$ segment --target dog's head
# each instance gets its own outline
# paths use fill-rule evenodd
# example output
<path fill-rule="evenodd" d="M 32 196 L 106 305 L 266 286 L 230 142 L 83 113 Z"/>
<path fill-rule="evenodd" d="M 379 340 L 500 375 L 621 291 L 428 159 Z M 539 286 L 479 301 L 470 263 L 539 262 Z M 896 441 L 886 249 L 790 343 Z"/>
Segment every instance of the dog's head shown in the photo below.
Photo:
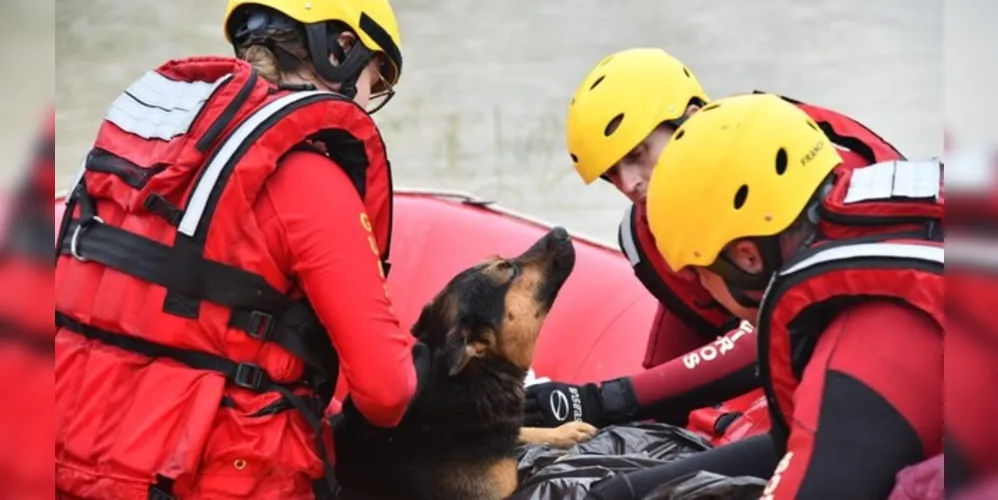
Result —
<path fill-rule="evenodd" d="M 534 348 L 544 320 L 562 286 L 569 276 L 575 264 L 574 246 L 566 230 L 556 227 L 519 256 L 512 258 L 493 257 L 458 274 L 445 287 L 423 310 L 412 332 L 435 353 L 434 357 L 445 366 L 448 376 L 455 376 L 476 360 L 502 360 L 524 371 L 528 369 L 533 358 Z"/>

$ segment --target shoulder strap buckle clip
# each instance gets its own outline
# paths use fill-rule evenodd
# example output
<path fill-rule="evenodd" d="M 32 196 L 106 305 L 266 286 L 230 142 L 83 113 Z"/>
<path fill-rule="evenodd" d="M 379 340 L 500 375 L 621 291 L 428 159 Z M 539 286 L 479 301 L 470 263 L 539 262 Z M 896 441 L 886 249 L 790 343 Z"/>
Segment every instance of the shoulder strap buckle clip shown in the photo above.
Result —
<path fill-rule="evenodd" d="M 79 239 L 84 229 L 94 223 L 103 224 L 104 222 L 99 216 L 95 215 L 91 217 L 80 221 L 74 230 L 70 242 L 70 254 L 75 258 L 81 262 L 85 262 L 89 260 L 79 253 Z"/>

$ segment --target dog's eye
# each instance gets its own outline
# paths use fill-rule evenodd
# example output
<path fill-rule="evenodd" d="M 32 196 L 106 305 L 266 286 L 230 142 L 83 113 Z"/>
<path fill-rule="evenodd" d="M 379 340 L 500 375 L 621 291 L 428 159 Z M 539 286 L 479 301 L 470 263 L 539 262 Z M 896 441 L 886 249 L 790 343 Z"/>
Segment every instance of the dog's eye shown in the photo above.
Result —
<path fill-rule="evenodd" d="M 522 270 L 521 266 L 518 264 L 512 264 L 511 262 L 510 267 L 512 271 L 511 275 L 510 280 L 514 279 L 519 276 Z"/>
<path fill-rule="evenodd" d="M 510 280 L 514 279 L 520 274 L 521 270 L 521 266 L 516 263 L 508 261 L 503 261 L 496 266 L 503 271 L 512 271 L 510 276 Z"/>

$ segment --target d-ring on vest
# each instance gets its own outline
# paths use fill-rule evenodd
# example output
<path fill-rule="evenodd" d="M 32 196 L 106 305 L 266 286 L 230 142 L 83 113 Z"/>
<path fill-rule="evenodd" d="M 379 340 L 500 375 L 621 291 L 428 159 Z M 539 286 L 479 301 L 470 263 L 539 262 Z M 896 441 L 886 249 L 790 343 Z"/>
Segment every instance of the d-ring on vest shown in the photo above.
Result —
<path fill-rule="evenodd" d="M 81 266 L 100 265 L 138 279 L 126 282 L 144 292 L 151 283 L 167 290 L 161 310 L 149 312 L 188 319 L 192 330 L 176 333 L 148 320 L 143 331 L 111 331 L 83 321 L 95 316 L 88 302 L 78 299 L 76 290 L 57 291 L 56 325 L 99 342 L 150 357 L 169 357 L 195 369 L 221 372 L 231 384 L 256 392 L 276 392 L 302 414 L 315 431 L 328 485 L 335 492 L 336 484 L 320 431 L 320 418 L 335 388 L 339 362 L 328 336 L 306 299 L 292 300 L 286 278 L 267 265 L 269 253 L 249 215 L 258 193 L 285 153 L 308 143 L 323 143 L 326 154 L 344 169 L 356 186 L 373 221 L 375 238 L 386 262 L 391 220 L 390 172 L 381 139 L 369 116 L 353 102 L 334 93 L 315 91 L 285 92 L 261 80 L 247 63 L 227 58 L 197 58 L 167 63 L 134 83 L 110 108 L 93 149 L 79 171 L 62 223 L 57 248 L 57 272 L 73 276 L 91 276 Z M 263 366 L 190 347 L 189 335 L 211 335 L 213 343 L 226 342 L 226 332 L 234 328 L 246 334 L 245 342 L 274 342 L 305 364 L 305 375 L 295 383 L 276 383 Z M 306 386 L 312 396 L 295 393 Z"/>

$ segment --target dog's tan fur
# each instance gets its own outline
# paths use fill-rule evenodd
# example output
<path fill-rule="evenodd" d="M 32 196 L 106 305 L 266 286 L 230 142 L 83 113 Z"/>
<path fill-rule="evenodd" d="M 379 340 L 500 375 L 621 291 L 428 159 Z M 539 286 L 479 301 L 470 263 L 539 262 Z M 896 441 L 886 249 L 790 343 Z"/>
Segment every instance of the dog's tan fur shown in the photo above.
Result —
<path fill-rule="evenodd" d="M 569 423 L 555 429 L 522 428 L 523 380 L 531 364 L 538 335 L 552 303 L 574 264 L 574 252 L 566 232 L 557 230 L 547 235 L 515 259 L 491 258 L 458 274 L 424 309 L 412 332 L 432 351 L 432 371 L 402 422 L 394 429 L 374 428 L 345 405 L 346 419 L 336 432 L 337 472 L 344 491 L 343 498 L 407 500 L 499 500 L 512 494 L 517 485 L 516 444 L 547 444 L 563 448 L 592 437 L 596 429 L 583 423 Z"/>

